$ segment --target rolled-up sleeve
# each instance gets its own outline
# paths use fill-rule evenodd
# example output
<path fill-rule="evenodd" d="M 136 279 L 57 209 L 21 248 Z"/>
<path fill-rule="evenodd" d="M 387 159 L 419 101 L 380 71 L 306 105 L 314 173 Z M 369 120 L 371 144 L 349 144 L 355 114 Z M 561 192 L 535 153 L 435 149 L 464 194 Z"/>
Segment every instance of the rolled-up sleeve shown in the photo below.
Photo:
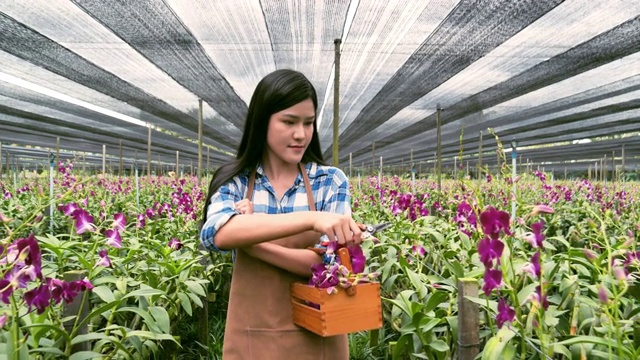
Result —
<path fill-rule="evenodd" d="M 328 187 L 325 199 L 324 206 L 322 207 L 322 211 L 347 215 L 351 215 L 351 196 L 349 188 L 349 184 L 345 174 L 339 169 L 335 169 L 335 172 L 329 177 L 331 182 Z"/>
<path fill-rule="evenodd" d="M 203 226 L 200 235 L 201 241 L 204 247 L 210 251 L 222 251 L 215 244 L 214 240 L 215 236 L 219 229 L 229 221 L 230 218 L 239 213 L 235 209 L 235 203 L 242 199 L 242 195 L 233 180 L 219 188 L 217 192 L 212 195 L 210 204 L 207 209 L 206 221 Z"/>

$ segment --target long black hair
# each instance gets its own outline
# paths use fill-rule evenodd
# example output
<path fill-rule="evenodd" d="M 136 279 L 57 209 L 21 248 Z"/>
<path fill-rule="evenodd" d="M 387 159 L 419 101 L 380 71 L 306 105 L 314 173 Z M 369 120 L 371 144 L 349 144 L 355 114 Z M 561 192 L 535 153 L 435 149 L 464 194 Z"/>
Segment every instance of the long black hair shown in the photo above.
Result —
<path fill-rule="evenodd" d="M 300 72 L 287 69 L 281 69 L 273 72 L 264 77 L 258 84 L 251 99 L 241 141 L 237 151 L 236 159 L 220 167 L 214 174 L 210 183 L 206 200 L 203 210 L 203 215 L 200 225 L 202 226 L 206 220 L 207 210 L 210 204 L 212 195 L 224 184 L 244 170 L 251 171 L 257 167 L 263 156 L 266 147 L 268 126 L 271 115 L 291 107 L 307 99 L 311 99 L 317 112 L 318 103 L 316 91 L 310 81 Z M 310 143 L 303 155 L 302 162 L 315 162 L 324 165 L 317 129 L 317 121 L 315 121 L 313 135 Z"/>

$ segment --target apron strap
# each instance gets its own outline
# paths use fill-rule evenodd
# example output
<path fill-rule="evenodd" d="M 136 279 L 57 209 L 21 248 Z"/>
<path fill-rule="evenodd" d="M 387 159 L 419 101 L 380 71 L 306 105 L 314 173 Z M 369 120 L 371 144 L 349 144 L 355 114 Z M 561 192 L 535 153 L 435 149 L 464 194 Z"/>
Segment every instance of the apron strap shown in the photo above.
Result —
<path fill-rule="evenodd" d="M 303 163 L 299 163 L 298 166 L 300 171 L 302 175 L 308 202 L 308 204 L 310 211 L 316 211 L 315 204 L 309 178 Z M 252 200 L 253 193 L 255 181 L 256 171 L 254 170 L 251 174 L 249 178 L 248 187 L 247 192 L 246 199 Z"/>
<path fill-rule="evenodd" d="M 308 201 L 309 210 L 312 211 L 316 211 L 315 204 L 315 203 L 312 190 L 310 184 L 309 178 L 305 168 L 303 164 L 299 162 L 299 168 L 302 174 L 306 193 Z"/>

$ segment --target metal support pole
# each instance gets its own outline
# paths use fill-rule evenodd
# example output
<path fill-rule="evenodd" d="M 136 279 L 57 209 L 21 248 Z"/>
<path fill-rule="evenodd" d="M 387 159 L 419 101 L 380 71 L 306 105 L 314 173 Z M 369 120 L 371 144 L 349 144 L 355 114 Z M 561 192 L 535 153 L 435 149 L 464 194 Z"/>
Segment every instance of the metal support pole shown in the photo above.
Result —
<path fill-rule="evenodd" d="M 349 156 L 349 177 L 351 180 L 352 174 L 352 153 L 350 153 Z"/>
<path fill-rule="evenodd" d="M 197 176 L 198 182 L 201 178 L 202 172 L 202 143 L 203 121 L 203 99 L 198 99 L 199 104 L 198 123 L 198 163 Z"/>
<path fill-rule="evenodd" d="M 517 173 L 516 165 L 517 161 L 517 147 L 513 145 L 512 152 L 512 212 L 511 217 L 512 221 L 515 220 L 516 216 L 516 192 L 517 190 L 516 185 L 516 181 L 515 181 Z"/>
<path fill-rule="evenodd" d="M 123 176 L 123 164 L 122 145 L 122 139 L 120 139 L 119 144 L 119 173 L 118 171 L 119 176 Z"/>
<path fill-rule="evenodd" d="M 56 139 L 56 161 L 55 166 L 58 167 L 60 163 L 60 139 L 58 136 Z M 57 177 L 57 173 L 56 171 L 56 175 Z"/>
<path fill-rule="evenodd" d="M 478 171 L 477 178 L 480 179 L 481 179 L 482 166 L 482 150 L 483 134 L 481 130 L 480 132 L 479 137 L 479 141 L 478 160 Z"/>
<path fill-rule="evenodd" d="M 333 124 L 333 145 L 332 149 L 333 163 L 334 168 L 339 166 L 339 145 L 338 141 L 339 133 L 339 88 L 340 66 L 340 49 L 341 39 L 335 39 L 334 42 L 335 69 L 334 84 Z"/>
<path fill-rule="evenodd" d="M 442 159 L 441 158 L 441 115 L 442 110 L 440 104 L 437 104 L 436 120 L 437 122 L 437 175 L 438 189 L 442 190 L 441 183 Z"/>
<path fill-rule="evenodd" d="M 103 179 L 105 177 L 106 167 L 106 145 L 104 144 L 103 143 L 102 161 L 102 175 Z"/>
<path fill-rule="evenodd" d="M 175 177 L 178 178 L 179 176 L 179 151 L 176 151 L 176 164 Z"/>
<path fill-rule="evenodd" d="M 151 127 L 152 126 L 148 125 L 148 137 L 147 160 L 147 176 L 150 177 L 151 175 Z"/>
<path fill-rule="evenodd" d="M 621 160 L 621 170 L 623 177 L 624 180 L 625 176 L 625 146 L 623 143 L 621 151 L 621 155 L 622 159 Z"/>
<path fill-rule="evenodd" d="M 0 181 L 2 178 L 3 171 L 2 166 L 2 142 L 0 142 Z"/>

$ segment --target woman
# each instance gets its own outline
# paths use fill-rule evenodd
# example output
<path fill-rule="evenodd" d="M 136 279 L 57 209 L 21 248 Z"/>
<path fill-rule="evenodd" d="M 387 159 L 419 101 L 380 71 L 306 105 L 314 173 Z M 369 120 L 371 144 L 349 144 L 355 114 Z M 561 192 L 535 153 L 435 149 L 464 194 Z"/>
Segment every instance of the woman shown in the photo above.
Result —
<path fill-rule="evenodd" d="M 322 258 L 308 248 L 318 242 L 321 235 L 325 234 L 342 244 L 361 242 L 361 231 L 351 216 L 349 186 L 344 173 L 336 168 L 324 166 L 316 126 L 317 95 L 311 83 L 301 73 L 291 70 L 278 70 L 264 77 L 257 86 L 250 103 L 243 135 L 234 161 L 221 167 L 214 175 L 210 185 L 205 208 L 206 219 L 201 232 L 201 242 L 208 250 L 233 250 L 235 256 L 223 350 L 223 359 L 348 359 L 348 345 L 346 335 L 323 338 L 294 325 L 292 319 L 289 284 L 296 281 L 307 281 L 311 274 L 311 265 L 323 262 Z"/>

